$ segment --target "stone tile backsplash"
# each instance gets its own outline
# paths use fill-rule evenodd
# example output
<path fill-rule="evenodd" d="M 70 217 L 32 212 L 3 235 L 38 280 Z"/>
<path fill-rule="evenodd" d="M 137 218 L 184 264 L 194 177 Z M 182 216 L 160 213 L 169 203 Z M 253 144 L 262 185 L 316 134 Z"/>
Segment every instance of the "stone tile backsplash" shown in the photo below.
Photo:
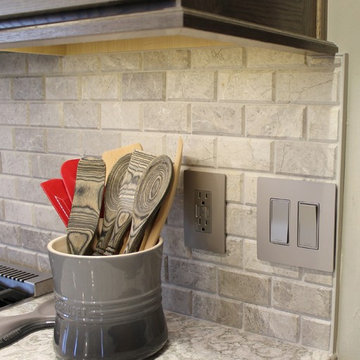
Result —
<path fill-rule="evenodd" d="M 185 247 L 183 220 L 183 183 L 181 179 L 174 205 L 162 234 L 165 240 L 162 276 L 164 308 L 290 342 L 331 351 L 335 300 L 335 276 L 331 274 L 261 261 L 256 256 L 256 184 L 259 176 L 327 181 L 339 184 L 341 159 L 343 66 L 342 57 L 324 58 L 257 48 L 227 47 L 144 51 L 72 56 L 53 56 L 0 53 L 0 258 L 44 270 L 50 270 L 45 246 L 51 239 L 65 232 L 65 228 L 40 188 L 40 181 L 58 177 L 61 164 L 67 159 L 87 155 L 98 155 L 106 150 L 140 141 L 146 151 L 156 154 L 166 153 L 173 157 L 179 135 L 184 138 L 183 167 L 226 174 L 226 254 L 219 255 Z"/>

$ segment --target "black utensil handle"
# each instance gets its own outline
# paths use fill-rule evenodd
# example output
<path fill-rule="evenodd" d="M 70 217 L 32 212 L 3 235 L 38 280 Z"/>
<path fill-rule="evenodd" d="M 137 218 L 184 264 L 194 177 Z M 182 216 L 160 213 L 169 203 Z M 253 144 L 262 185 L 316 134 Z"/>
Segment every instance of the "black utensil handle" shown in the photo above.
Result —
<path fill-rule="evenodd" d="M 0 348 L 7 346 L 17 341 L 31 333 L 38 330 L 54 327 L 55 319 L 41 320 L 34 320 L 26 319 L 23 323 L 17 324 L 13 327 L 9 326 L 7 332 L 0 335 Z"/>

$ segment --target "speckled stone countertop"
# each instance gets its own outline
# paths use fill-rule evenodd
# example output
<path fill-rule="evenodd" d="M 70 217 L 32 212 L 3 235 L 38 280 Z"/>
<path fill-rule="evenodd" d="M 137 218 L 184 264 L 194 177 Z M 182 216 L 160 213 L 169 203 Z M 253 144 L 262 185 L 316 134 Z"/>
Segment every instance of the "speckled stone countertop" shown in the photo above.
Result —
<path fill-rule="evenodd" d="M 162 351 L 150 359 L 171 360 L 260 360 L 266 359 L 289 360 L 326 360 L 330 358 L 327 352 L 305 348 L 294 344 L 285 343 L 278 340 L 244 332 L 240 330 L 170 312 L 165 311 L 169 333 L 169 341 Z M 53 329 L 45 329 L 31 334 L 17 342 L 0 350 L 0 360 L 41 360 L 56 359 L 52 345 Z M 25 301 L 20 304 L 0 311 L 0 321 L 3 316 L 15 315 L 31 311 L 40 303 L 53 295 L 48 295 L 29 301 Z"/>

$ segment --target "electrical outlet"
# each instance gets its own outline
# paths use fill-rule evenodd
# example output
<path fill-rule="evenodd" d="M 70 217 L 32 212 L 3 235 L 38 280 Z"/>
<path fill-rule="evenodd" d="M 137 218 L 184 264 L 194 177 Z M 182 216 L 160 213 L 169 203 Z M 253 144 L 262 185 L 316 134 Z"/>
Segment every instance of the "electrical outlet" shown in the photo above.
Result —
<path fill-rule="evenodd" d="M 185 244 L 189 247 L 220 253 L 225 253 L 225 174 L 220 174 L 203 172 L 188 170 L 184 170 L 184 226 Z"/>
<path fill-rule="evenodd" d="M 212 204 L 211 197 L 212 199 L 211 191 L 202 190 L 196 189 L 194 193 L 194 202 L 195 206 L 194 217 L 195 229 L 200 232 L 211 233 L 212 231 Z"/>

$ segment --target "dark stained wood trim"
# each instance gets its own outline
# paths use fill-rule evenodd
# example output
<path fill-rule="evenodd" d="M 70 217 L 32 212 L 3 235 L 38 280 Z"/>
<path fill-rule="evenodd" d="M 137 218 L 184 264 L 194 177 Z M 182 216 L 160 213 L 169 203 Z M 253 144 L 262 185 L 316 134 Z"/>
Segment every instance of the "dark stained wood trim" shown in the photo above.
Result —
<path fill-rule="evenodd" d="M 245 22 L 233 20 L 229 21 L 225 21 L 219 17 L 209 15 L 209 14 L 204 15 L 198 12 L 188 11 L 185 10 L 184 17 L 184 26 L 193 29 L 244 38 L 246 39 L 253 40 L 291 47 L 329 55 L 335 55 L 338 51 L 338 47 L 333 43 L 326 41 L 280 31 L 266 27 L 260 26 Z"/>

